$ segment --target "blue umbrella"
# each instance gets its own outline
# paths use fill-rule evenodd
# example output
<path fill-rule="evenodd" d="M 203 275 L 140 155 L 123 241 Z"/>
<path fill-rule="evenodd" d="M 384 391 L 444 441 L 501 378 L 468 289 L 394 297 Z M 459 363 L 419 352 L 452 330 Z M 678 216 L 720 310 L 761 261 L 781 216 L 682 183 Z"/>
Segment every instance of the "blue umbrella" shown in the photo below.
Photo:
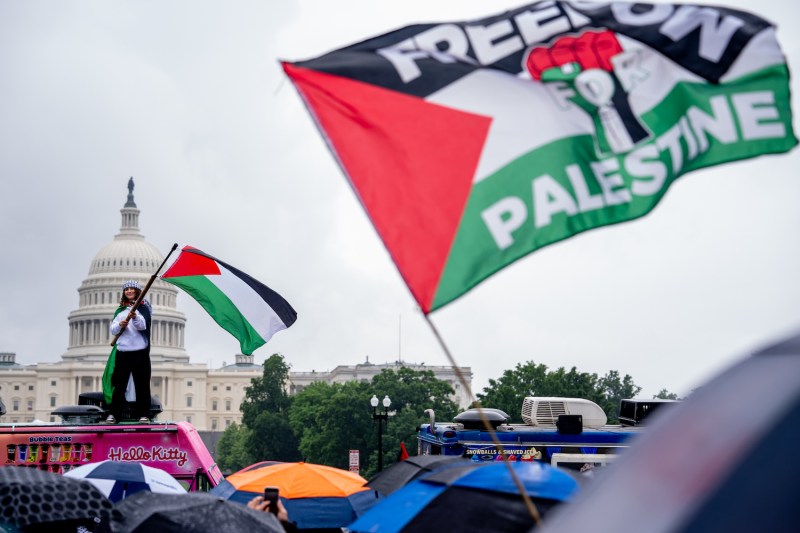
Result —
<path fill-rule="evenodd" d="M 354 532 L 386 533 L 442 530 L 459 531 L 527 531 L 535 524 L 505 464 L 500 462 L 482 463 L 464 462 L 445 466 L 404 486 L 376 504 L 347 528 Z M 540 462 L 517 462 L 509 464 L 543 517 L 551 508 L 568 499 L 578 490 L 578 483 L 567 473 Z"/>

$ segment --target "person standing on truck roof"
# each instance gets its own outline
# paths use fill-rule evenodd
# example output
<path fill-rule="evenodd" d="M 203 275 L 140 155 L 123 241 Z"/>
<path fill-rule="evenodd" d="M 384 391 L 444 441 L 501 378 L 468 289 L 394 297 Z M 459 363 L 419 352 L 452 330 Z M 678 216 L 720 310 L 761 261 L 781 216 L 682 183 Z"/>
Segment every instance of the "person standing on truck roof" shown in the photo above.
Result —
<path fill-rule="evenodd" d="M 137 281 L 129 280 L 123 284 L 120 306 L 116 311 L 110 327 L 111 335 L 120 334 L 116 345 L 116 356 L 111 381 L 113 388 L 111 404 L 111 413 L 106 421 L 112 424 L 121 419 L 126 400 L 125 395 L 129 379 L 132 374 L 136 395 L 133 413 L 133 418 L 139 418 L 139 422 L 149 422 L 151 402 L 150 391 L 151 368 L 150 355 L 150 330 L 152 309 L 150 304 L 146 299 L 140 304 L 132 319 L 128 320 L 130 310 L 143 290 Z"/>

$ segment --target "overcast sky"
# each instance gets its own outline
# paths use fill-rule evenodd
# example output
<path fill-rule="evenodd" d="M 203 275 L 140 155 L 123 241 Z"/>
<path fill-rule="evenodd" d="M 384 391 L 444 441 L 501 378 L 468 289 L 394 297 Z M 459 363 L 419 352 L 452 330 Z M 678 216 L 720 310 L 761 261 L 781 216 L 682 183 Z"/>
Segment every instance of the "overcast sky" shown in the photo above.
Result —
<path fill-rule="evenodd" d="M 78 289 L 96 253 L 118 233 L 128 177 L 133 176 L 142 234 L 165 254 L 174 241 L 191 244 L 247 272 L 281 293 L 300 313 L 297 323 L 254 353 L 258 362 L 279 351 L 297 371 L 324 370 L 365 361 L 447 364 L 445 356 L 293 88 L 280 69 L 278 59 L 301 61 L 411 23 L 475 19 L 525 4 L 521 1 L 411 0 L 402 1 L 108 1 L 30 0 L 0 3 L 0 320 L 0 351 L 16 352 L 18 363 L 56 362 L 67 349 L 69 312 L 78 308 Z M 476 392 L 517 363 L 529 361 L 601 374 L 613 369 L 632 376 L 648 398 L 664 387 L 683 396 L 750 350 L 800 329 L 800 178 L 800 150 L 726 165 L 686 175 L 675 184 L 652 213 L 640 220 L 591 231 L 527 256 L 431 316 L 459 364 L 472 367 Z M 193 363 L 231 364 L 239 344 L 214 323 L 191 298 L 182 293 L 177 306 L 187 315 L 186 348 Z M 778 36 L 793 73 L 793 108 L 797 111 L 800 38 L 797 0 L 704 2 L 752 10 L 778 24 Z"/>

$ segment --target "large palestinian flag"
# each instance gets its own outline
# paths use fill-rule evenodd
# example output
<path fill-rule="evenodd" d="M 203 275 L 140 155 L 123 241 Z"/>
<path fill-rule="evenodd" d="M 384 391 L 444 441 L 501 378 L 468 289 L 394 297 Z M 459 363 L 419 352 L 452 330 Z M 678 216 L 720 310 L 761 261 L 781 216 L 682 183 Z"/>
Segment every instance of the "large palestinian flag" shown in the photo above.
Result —
<path fill-rule="evenodd" d="M 523 255 L 583 231 L 640 217 L 652 210 L 676 178 L 692 170 L 763 154 L 785 152 L 796 145 L 789 102 L 788 71 L 771 23 L 751 14 L 727 8 L 662 4 L 542 1 L 481 20 L 413 25 L 310 60 L 283 64 L 415 297 L 426 313 L 441 307 Z"/>
<path fill-rule="evenodd" d="M 198 302 L 220 326 L 239 340 L 242 353 L 250 355 L 256 349 L 269 341 L 273 334 L 289 327 L 297 320 L 297 314 L 290 304 L 276 292 L 257 280 L 234 267 L 190 246 L 182 246 L 179 255 L 165 270 L 161 277 L 165 281 L 180 287 Z"/>

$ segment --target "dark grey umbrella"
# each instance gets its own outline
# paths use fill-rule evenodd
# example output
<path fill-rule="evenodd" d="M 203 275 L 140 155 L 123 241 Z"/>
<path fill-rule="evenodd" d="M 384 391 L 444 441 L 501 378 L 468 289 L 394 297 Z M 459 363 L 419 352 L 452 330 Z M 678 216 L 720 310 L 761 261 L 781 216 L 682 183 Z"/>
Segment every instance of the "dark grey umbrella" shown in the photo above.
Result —
<path fill-rule="evenodd" d="M 743 531 L 795 532 L 800 528 L 800 463 L 796 457 L 797 444 L 800 440 L 800 339 L 798 335 L 743 360 L 706 384 L 679 405 L 661 414 L 633 446 L 575 501 L 559 509 L 543 530 L 548 533 L 583 531 L 604 532 L 676 532 Z"/>
<path fill-rule="evenodd" d="M 22 466 L 9 466 L 0 468 L 0 530 L 5 528 L 48 529 L 52 531 L 65 530 L 58 524 L 82 525 L 90 531 L 101 529 L 107 526 L 113 512 L 113 504 L 96 488 L 88 482 L 69 478 L 56 474 Z"/>
<path fill-rule="evenodd" d="M 238 503 L 233 503 L 205 493 L 192 493 L 176 495 L 139 492 L 115 505 L 120 514 L 115 516 L 111 524 L 113 532 L 122 533 L 190 533 L 242 533 L 284 533 L 284 528 L 273 514 L 254 510 Z"/>
<path fill-rule="evenodd" d="M 384 495 L 388 495 L 420 476 L 432 471 L 441 466 L 458 462 L 468 462 L 460 456 L 424 455 L 419 456 L 412 456 L 395 464 L 371 478 L 366 485 Z"/>

